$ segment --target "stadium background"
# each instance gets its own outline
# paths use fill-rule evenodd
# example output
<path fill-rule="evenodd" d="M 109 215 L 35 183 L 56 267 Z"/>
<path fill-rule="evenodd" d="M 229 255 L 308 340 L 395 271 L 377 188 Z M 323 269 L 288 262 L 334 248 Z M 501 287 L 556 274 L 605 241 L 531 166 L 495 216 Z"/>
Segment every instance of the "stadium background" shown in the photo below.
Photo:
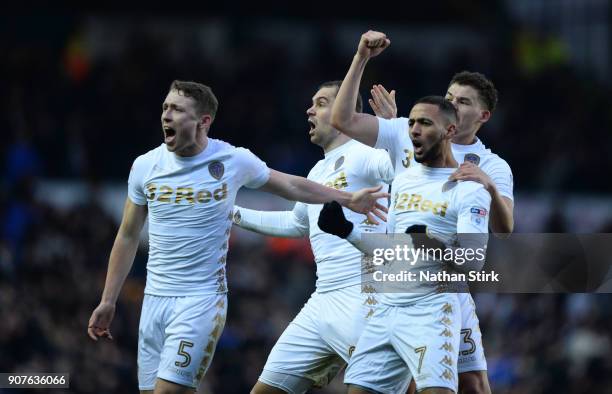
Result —
<path fill-rule="evenodd" d="M 398 90 L 399 114 L 406 114 L 415 99 L 426 94 L 443 94 L 453 73 L 464 69 L 480 71 L 492 78 L 500 92 L 499 108 L 478 136 L 512 166 L 515 180 L 516 232 L 612 232 L 612 154 L 611 49 L 611 5 L 605 0 L 523 0 L 454 2 L 450 1 L 408 4 L 401 8 L 331 10 L 320 4 L 305 5 L 303 14 L 268 15 L 260 9 L 238 7 L 233 11 L 199 9 L 148 13 L 41 9 L 34 13 L 19 12 L 0 16 L 0 90 L 0 114 L 6 128 L 0 150 L 0 317 L 0 372 L 71 372 L 71 393 L 120 393 L 136 391 L 136 334 L 145 275 L 146 241 L 142 245 L 123 291 L 112 328 L 116 340 L 95 344 L 85 336 L 87 320 L 100 298 L 108 257 L 121 213 L 130 165 L 135 157 L 160 144 L 162 135 L 159 122 L 161 104 L 172 79 L 196 80 L 211 85 L 221 104 L 210 136 L 250 148 L 273 168 L 305 176 L 322 152 L 308 141 L 305 111 L 319 83 L 344 76 L 361 33 L 370 28 L 386 32 L 393 42 L 390 48 L 368 65 L 362 89 L 376 82 Z M 609 294 L 505 295 L 475 295 L 490 369 L 490 379 L 495 393 L 611 393 L 612 387 L 612 298 Z M 314 289 L 314 266 L 307 242 L 264 238 L 235 229 L 228 260 L 229 319 L 204 385 L 207 393 L 245 393 L 256 380 L 271 346 Z M 289 203 L 254 193 L 240 193 L 239 202 L 248 207 L 279 209 L 290 207 Z M 319 393 L 345 392 L 340 381 Z"/>

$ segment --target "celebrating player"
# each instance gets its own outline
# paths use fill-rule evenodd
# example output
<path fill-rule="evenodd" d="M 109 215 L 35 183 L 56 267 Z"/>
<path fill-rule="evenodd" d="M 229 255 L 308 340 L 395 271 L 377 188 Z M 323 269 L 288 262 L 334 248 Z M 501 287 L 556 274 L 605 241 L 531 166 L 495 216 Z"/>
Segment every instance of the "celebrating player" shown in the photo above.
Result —
<path fill-rule="evenodd" d="M 309 236 L 317 267 L 317 277 L 316 290 L 297 316 L 289 325 L 272 349 L 259 380 L 253 389 L 252 393 L 303 393 L 314 385 L 321 387 L 335 376 L 341 366 L 347 362 L 367 319 L 373 312 L 372 306 L 377 302 L 366 284 L 362 294 L 361 277 L 361 253 L 346 241 L 321 231 L 317 225 L 321 205 L 296 203 L 292 211 L 262 212 L 239 207 L 234 208 L 235 223 L 244 228 L 267 235 L 285 237 L 298 237 Z M 375 187 L 393 181 L 393 168 L 387 152 L 371 148 L 351 139 L 332 127 L 330 122 L 332 106 L 341 81 L 322 83 L 312 99 L 312 105 L 307 111 L 311 141 L 323 149 L 325 157 L 313 167 L 308 176 L 310 180 L 342 190 L 351 191 L 366 187 Z M 358 224 L 363 232 L 385 232 L 385 226 L 372 223 L 363 215 L 345 211 L 345 215 Z M 358 96 L 355 111 L 362 112 L 362 102 Z"/>
<path fill-rule="evenodd" d="M 483 184 L 492 197 L 490 227 L 493 232 L 501 235 L 513 232 L 513 182 L 511 170 L 507 163 L 485 147 L 476 135 L 482 125 L 488 121 L 497 104 L 497 92 L 492 83 L 480 73 L 462 72 L 455 75 L 450 83 L 445 97 L 455 105 L 459 115 L 459 122 L 456 134 L 452 141 L 452 153 L 461 166 L 449 179 L 475 181 Z M 414 164 L 414 147 L 408 135 L 409 126 L 407 118 L 389 119 L 377 118 L 370 115 L 353 113 L 351 104 L 358 89 L 363 71 L 368 60 L 382 52 L 390 43 L 383 33 L 370 31 L 362 36 L 357 53 L 340 90 L 333 110 L 332 121 L 343 133 L 369 145 L 389 150 L 397 175 Z M 482 338 L 473 300 L 469 293 L 460 293 L 459 297 L 462 305 L 462 339 L 459 351 L 459 376 L 461 389 L 475 393 L 490 393 L 486 371 L 487 367 L 482 344 Z M 396 116 L 397 112 L 394 100 L 394 92 L 388 93 L 380 84 L 372 88 L 373 98 L 370 102 L 377 113 L 387 118 Z"/>
<path fill-rule="evenodd" d="M 199 83 L 174 81 L 163 103 L 161 119 L 165 143 L 134 160 L 128 182 L 128 192 L 123 217 L 110 257 L 106 281 L 100 304 L 93 312 L 88 324 L 88 335 L 95 340 L 101 337 L 112 339 L 110 328 L 118 295 L 132 265 L 145 219 L 149 216 L 149 249 L 148 272 L 139 330 L 138 361 L 138 379 L 141 392 L 185 393 L 193 392 L 209 366 L 225 323 L 227 307 L 225 266 L 234 200 L 240 187 L 258 188 L 288 199 L 320 204 L 338 198 L 344 206 L 366 215 L 375 222 L 374 214 L 382 219 L 385 209 L 375 200 L 388 195 L 373 188 L 351 193 L 326 187 L 305 179 L 272 170 L 249 151 L 207 136 L 217 110 L 218 102 L 210 88 Z"/>
<path fill-rule="evenodd" d="M 510 168 L 506 162 L 488 149 L 476 135 L 482 125 L 490 118 L 497 102 L 497 93 L 491 81 L 480 73 L 464 71 L 453 76 L 446 94 L 446 99 L 452 102 L 457 109 L 459 116 L 458 136 L 453 139 L 452 150 L 457 161 L 462 162 L 459 168 L 450 178 L 456 180 L 470 180 L 482 183 L 492 196 L 490 227 L 491 231 L 502 238 L 513 231 L 513 180 Z M 459 371 L 460 387 L 470 393 L 490 393 L 487 375 L 487 367 L 478 320 L 473 299 L 469 294 L 459 294 L 462 307 L 463 323 L 459 362 Z M 373 96 L 370 103 L 378 116 L 388 119 L 397 117 L 397 107 L 395 101 L 395 91 L 389 92 L 381 85 L 375 85 L 372 90 Z M 405 118 L 393 121 L 402 123 L 407 127 Z M 411 153 L 411 148 L 408 144 L 402 148 Z"/>
<path fill-rule="evenodd" d="M 459 300 L 456 294 L 440 292 L 442 282 L 433 281 L 426 283 L 407 283 L 396 292 L 386 292 L 379 295 L 381 304 L 370 319 L 359 340 L 345 377 L 350 393 L 367 393 L 372 391 L 384 393 L 401 393 L 405 391 L 412 375 L 420 392 L 433 393 L 457 392 L 457 350 L 460 342 L 461 314 Z M 444 247 L 478 250 L 485 250 L 488 233 L 488 214 L 491 198 L 481 183 L 467 181 L 458 183 L 447 179 L 459 167 L 451 152 L 451 140 L 456 130 L 457 116 L 455 107 L 441 96 L 428 96 L 417 101 L 409 114 L 410 138 L 414 146 L 414 158 L 418 163 L 396 175 L 392 185 L 393 196 L 389 232 L 425 233 L 443 242 Z M 360 231 L 344 218 L 339 204 L 325 204 L 318 223 L 323 230 L 345 238 L 356 245 L 363 245 Z M 422 259 L 415 264 L 400 265 L 403 272 L 418 274 L 422 271 L 446 273 L 449 267 L 439 259 Z M 469 271 L 481 269 L 485 259 L 473 257 L 470 261 L 450 268 Z M 430 237 L 413 235 L 412 247 L 421 248 L 422 240 Z M 477 238 L 465 234 L 480 234 Z"/>

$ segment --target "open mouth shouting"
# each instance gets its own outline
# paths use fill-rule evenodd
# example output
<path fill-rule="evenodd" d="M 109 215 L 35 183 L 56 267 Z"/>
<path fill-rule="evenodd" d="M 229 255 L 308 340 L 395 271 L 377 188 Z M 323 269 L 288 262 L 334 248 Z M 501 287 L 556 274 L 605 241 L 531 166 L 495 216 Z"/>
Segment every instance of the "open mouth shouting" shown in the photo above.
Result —
<path fill-rule="evenodd" d="M 168 126 L 164 126 L 163 128 L 164 134 L 164 142 L 167 144 L 172 144 L 174 141 L 176 137 L 176 131 L 172 128 Z"/>
<path fill-rule="evenodd" d="M 424 147 L 423 149 L 423 145 L 420 141 L 414 140 L 412 140 L 413 145 L 414 149 L 414 153 L 417 155 L 421 155 L 423 153 Z"/>
<path fill-rule="evenodd" d="M 311 137 L 314 133 L 314 129 L 316 128 L 316 125 L 313 119 L 309 118 L 308 121 L 309 127 L 309 134 Z"/>

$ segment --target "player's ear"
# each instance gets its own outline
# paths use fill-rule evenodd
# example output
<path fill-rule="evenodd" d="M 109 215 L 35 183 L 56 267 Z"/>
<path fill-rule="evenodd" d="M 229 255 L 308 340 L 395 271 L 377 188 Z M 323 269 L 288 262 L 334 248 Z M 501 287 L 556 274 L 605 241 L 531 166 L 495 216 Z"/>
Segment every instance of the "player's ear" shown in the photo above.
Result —
<path fill-rule="evenodd" d="M 456 132 L 456 125 L 452 123 L 450 123 L 447 127 L 447 131 L 446 138 L 451 139 L 455 136 Z"/>
<path fill-rule="evenodd" d="M 481 123 L 485 123 L 489 120 L 491 116 L 491 112 L 488 110 L 484 110 L 482 111 L 481 112 L 480 121 Z"/>
<path fill-rule="evenodd" d="M 207 132 L 208 132 L 213 120 L 212 116 L 208 114 L 205 114 L 200 117 L 198 126 Z"/>

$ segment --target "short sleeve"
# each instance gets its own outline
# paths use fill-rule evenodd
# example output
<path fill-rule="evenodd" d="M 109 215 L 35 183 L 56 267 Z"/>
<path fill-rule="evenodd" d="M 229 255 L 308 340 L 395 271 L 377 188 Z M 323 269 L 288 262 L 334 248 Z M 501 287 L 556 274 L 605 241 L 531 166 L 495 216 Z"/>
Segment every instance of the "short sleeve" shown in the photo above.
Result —
<path fill-rule="evenodd" d="M 128 180 L 128 196 L 133 203 L 139 205 L 146 205 L 147 201 L 144 189 L 143 178 L 144 180 L 144 158 L 141 156 L 134 161 L 132 166 L 130 172 Z"/>
<path fill-rule="evenodd" d="M 482 185 L 478 184 L 478 188 L 468 188 L 468 191 L 457 197 L 460 200 L 457 224 L 457 234 L 478 233 L 488 233 L 488 225 L 490 213 L 491 196 Z"/>
<path fill-rule="evenodd" d="M 365 162 L 364 160 L 365 168 L 365 172 L 368 176 L 368 178 L 383 182 L 389 184 L 393 181 L 395 172 L 389 155 L 387 152 L 381 149 L 376 149 L 367 155 Z"/>
<path fill-rule="evenodd" d="M 239 170 L 243 176 L 241 185 L 251 188 L 259 188 L 269 181 L 270 174 L 270 170 L 264 162 L 247 149 L 243 148 L 237 148 L 237 165 Z"/>
<path fill-rule="evenodd" d="M 404 158 L 405 154 L 402 149 L 407 149 L 412 150 L 412 143 L 408 134 L 408 118 L 400 118 L 386 119 L 378 117 L 378 135 L 375 148 L 385 150 L 389 153 L 392 163 L 396 163 Z"/>
<path fill-rule="evenodd" d="M 504 160 L 500 159 L 494 162 L 494 164 L 488 174 L 491 179 L 495 184 L 498 191 L 501 195 L 510 199 L 514 201 L 513 194 L 513 175 L 510 166 Z"/>

